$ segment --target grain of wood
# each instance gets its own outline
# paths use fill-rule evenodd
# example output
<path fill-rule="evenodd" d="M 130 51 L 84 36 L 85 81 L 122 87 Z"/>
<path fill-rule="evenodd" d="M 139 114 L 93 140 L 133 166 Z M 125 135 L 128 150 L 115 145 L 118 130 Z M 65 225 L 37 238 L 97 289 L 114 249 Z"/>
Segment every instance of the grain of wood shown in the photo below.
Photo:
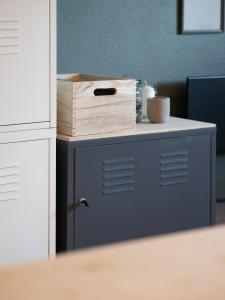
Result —
<path fill-rule="evenodd" d="M 185 130 L 191 130 L 209 128 L 214 128 L 217 126 L 214 124 L 208 123 L 190 120 L 180 118 L 170 117 L 169 122 L 160 124 L 152 124 L 146 121 L 142 123 L 137 124 L 134 129 L 129 129 L 117 132 L 112 132 L 99 134 L 95 134 L 87 136 L 72 137 L 67 135 L 59 134 L 58 132 L 58 138 L 63 140 L 70 141 L 78 141 L 91 139 L 95 139 L 115 137 L 130 136 L 134 135 L 159 133 L 174 132 Z"/>
<path fill-rule="evenodd" d="M 99 77 L 88 75 L 71 74 L 69 75 L 59 76 L 58 83 L 58 133 L 73 136 L 79 136 L 106 133 L 109 132 L 118 132 L 123 130 L 134 129 L 136 125 L 136 108 L 135 104 L 136 86 L 136 81 L 132 79 L 117 79 L 109 77 Z M 116 93 L 113 95 L 95 96 L 93 92 L 97 89 L 115 89 Z"/>
<path fill-rule="evenodd" d="M 57 132 L 67 134 L 65 135 L 70 135 L 71 133 L 71 129 L 73 122 L 74 111 L 73 110 L 73 104 L 71 100 L 73 93 L 73 88 L 70 83 L 66 81 L 62 81 L 58 80 L 57 83 Z"/>
<path fill-rule="evenodd" d="M 207 229 L 164 236 L 157 238 L 136 241 L 84 251 L 60 257 L 52 261 L 8 269 L 0 271 L 0 299 L 9 300 L 24 300 L 28 299 L 37 300 L 87 300 L 91 299 L 95 300 L 147 300 L 151 299 L 158 300 L 225 300 L 225 287 L 224 283 L 225 273 L 225 226 L 211 229 Z"/>

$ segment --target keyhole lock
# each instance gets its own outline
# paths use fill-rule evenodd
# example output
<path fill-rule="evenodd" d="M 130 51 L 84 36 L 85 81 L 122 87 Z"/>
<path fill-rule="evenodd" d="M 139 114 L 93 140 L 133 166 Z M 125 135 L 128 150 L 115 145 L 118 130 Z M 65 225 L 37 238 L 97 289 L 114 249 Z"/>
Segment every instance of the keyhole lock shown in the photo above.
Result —
<path fill-rule="evenodd" d="M 84 207 L 89 207 L 89 204 L 86 198 L 83 197 L 77 201 L 75 207 L 76 208 L 83 206 Z"/>

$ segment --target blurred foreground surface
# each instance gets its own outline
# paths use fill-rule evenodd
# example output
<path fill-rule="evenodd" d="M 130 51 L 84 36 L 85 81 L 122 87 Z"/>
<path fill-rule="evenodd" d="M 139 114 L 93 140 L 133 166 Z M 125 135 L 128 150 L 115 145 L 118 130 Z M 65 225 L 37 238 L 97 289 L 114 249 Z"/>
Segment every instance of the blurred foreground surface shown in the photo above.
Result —
<path fill-rule="evenodd" d="M 151 299 L 164 300 L 198 300 L 225 299 L 225 226 L 219 226 L 214 228 L 192 231 L 149 239 L 145 239 L 73 253 L 61 256 L 54 260 L 0 270 L 0 299 L 9 300 L 63 300 L 85 300 L 89 299 L 104 300 L 147 300 Z"/>

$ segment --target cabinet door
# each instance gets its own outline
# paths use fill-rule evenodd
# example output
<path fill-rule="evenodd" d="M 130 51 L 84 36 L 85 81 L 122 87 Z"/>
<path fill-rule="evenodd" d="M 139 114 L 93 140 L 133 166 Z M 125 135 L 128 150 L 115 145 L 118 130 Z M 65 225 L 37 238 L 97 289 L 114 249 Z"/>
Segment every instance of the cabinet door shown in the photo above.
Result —
<path fill-rule="evenodd" d="M 0 105 L 0 125 L 5 125 L 34 122 L 49 121 L 49 0 L 40 0 L 36 1 L 26 0 L 1 0 L 0 17 Z"/>
<path fill-rule="evenodd" d="M 49 167 L 48 161 L 49 151 L 48 140 L 41 140 L 39 141 L 34 141 L 5 144 L 0 144 L 0 265 L 5 265 L 46 258 L 48 257 L 48 180 Z"/>
<path fill-rule="evenodd" d="M 119 144 L 77 149 L 75 155 L 75 202 L 84 197 L 88 200 L 89 207 L 79 205 L 75 210 L 75 247 L 79 248 L 157 234 L 210 225 L 210 135 L 198 136 Z"/>

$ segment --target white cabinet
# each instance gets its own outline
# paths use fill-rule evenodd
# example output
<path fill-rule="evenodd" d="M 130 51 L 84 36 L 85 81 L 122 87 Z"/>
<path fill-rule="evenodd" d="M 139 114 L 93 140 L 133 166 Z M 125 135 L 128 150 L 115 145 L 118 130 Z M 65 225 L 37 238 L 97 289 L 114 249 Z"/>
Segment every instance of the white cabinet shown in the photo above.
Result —
<path fill-rule="evenodd" d="M 55 247 L 55 183 L 55 129 L 46 129 L 44 130 L 32 130 L 26 133 L 22 132 L 16 133 L 0 134 L 0 266 L 21 263 L 34 260 L 46 259 L 50 255 L 54 255 Z"/>
<path fill-rule="evenodd" d="M 55 163 L 56 111 L 56 0 L 0 0 L 0 266 L 15 264 L 46 258 L 55 255 Z"/>
<path fill-rule="evenodd" d="M 50 83 L 51 77 L 51 72 L 50 68 L 51 64 L 51 43 L 50 36 L 52 28 L 50 14 L 50 4 L 54 1 L 44 0 L 1 0 L 0 3 L 0 95 L 0 125 L 21 124 L 39 122 L 50 122 L 50 106 L 51 102 L 50 91 L 51 87 Z"/>
<path fill-rule="evenodd" d="M 45 140 L 30 141 L 5 144 L 0 145 L 0 222 L 1 226 L 0 235 L 0 243 L 2 246 L 0 252 L 0 265 L 15 263 L 48 257 L 48 192 L 49 187 L 48 182 L 49 167 L 48 163 L 49 153 L 49 143 L 47 139 Z"/>

